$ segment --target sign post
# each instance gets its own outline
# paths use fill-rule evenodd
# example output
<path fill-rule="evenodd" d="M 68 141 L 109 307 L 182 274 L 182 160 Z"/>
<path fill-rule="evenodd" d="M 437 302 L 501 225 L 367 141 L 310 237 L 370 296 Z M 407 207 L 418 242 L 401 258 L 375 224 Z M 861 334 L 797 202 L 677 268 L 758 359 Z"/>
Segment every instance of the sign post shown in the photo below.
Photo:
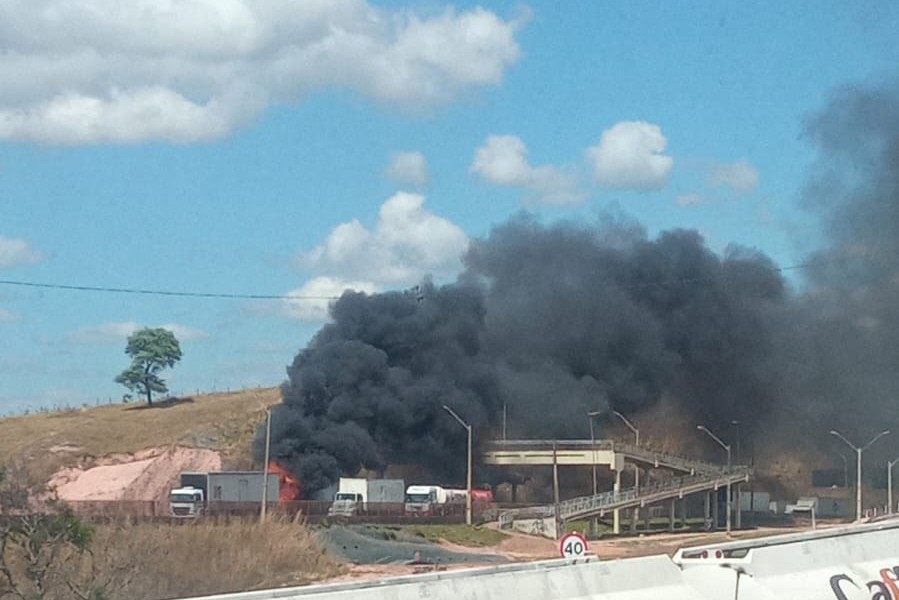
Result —
<path fill-rule="evenodd" d="M 560 544 L 560 553 L 563 558 L 582 558 L 587 555 L 588 547 L 588 543 L 585 537 L 581 534 L 577 532 L 571 532 L 562 537 Z"/>

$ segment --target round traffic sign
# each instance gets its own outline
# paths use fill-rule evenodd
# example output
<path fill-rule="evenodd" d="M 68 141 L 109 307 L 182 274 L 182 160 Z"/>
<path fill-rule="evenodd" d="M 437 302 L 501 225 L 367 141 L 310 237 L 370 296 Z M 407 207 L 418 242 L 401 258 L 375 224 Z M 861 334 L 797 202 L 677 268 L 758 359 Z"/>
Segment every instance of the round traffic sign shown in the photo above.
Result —
<path fill-rule="evenodd" d="M 560 553 L 563 558 L 580 558 L 586 556 L 588 548 L 588 544 L 586 538 L 581 534 L 577 532 L 572 532 L 564 535 L 560 542 Z"/>

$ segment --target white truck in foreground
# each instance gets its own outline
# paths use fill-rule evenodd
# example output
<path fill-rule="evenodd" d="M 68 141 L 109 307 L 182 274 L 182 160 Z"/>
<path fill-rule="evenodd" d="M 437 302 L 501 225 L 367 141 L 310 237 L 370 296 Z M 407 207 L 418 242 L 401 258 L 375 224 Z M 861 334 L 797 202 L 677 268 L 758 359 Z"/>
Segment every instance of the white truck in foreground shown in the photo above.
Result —
<path fill-rule="evenodd" d="M 441 514 L 443 509 L 450 499 L 450 496 L 444 487 L 433 485 L 410 485 L 407 489 L 405 495 L 405 514 L 411 516 L 431 516 Z"/>
<path fill-rule="evenodd" d="M 333 502 L 328 511 L 328 516 L 335 517 L 350 517 L 367 512 L 373 505 L 399 504 L 403 503 L 405 485 L 402 479 L 384 479 L 340 478 Z"/>
<path fill-rule="evenodd" d="M 264 495 L 268 503 L 275 503 L 279 502 L 280 482 L 278 473 L 268 473 L 267 490 L 263 493 L 263 484 L 265 477 L 264 472 L 237 471 L 235 472 L 186 472 L 181 474 L 179 486 L 170 490 L 169 497 L 169 509 L 171 516 L 182 518 L 193 518 L 209 512 L 222 511 L 248 510 L 260 505 Z"/>

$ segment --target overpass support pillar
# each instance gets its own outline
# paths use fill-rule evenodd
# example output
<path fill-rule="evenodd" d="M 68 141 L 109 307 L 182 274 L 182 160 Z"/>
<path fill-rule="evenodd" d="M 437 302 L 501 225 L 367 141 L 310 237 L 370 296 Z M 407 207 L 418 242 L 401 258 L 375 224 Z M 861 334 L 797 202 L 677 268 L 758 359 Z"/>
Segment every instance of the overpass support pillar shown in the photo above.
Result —
<path fill-rule="evenodd" d="M 711 492 L 703 492 L 704 500 L 704 511 L 703 515 L 704 519 L 704 529 L 711 529 Z"/>
<path fill-rule="evenodd" d="M 671 499 L 669 514 L 669 531 L 672 532 L 675 530 L 676 516 L 676 512 L 677 498 Z"/>
<path fill-rule="evenodd" d="M 615 508 L 613 512 L 613 533 L 619 536 L 620 532 L 620 509 Z M 621 471 L 616 469 L 615 473 L 614 492 L 616 495 L 620 493 L 621 477 Z"/>
<path fill-rule="evenodd" d="M 719 512 L 718 491 L 716 490 L 710 493 L 712 496 L 712 509 L 713 529 L 717 530 L 720 526 L 719 516 Z"/>
<path fill-rule="evenodd" d="M 736 483 L 735 488 L 735 498 L 734 500 L 736 509 L 735 518 L 735 526 L 738 530 L 742 528 L 742 521 L 741 514 L 742 516 L 741 501 L 741 485 Z"/>

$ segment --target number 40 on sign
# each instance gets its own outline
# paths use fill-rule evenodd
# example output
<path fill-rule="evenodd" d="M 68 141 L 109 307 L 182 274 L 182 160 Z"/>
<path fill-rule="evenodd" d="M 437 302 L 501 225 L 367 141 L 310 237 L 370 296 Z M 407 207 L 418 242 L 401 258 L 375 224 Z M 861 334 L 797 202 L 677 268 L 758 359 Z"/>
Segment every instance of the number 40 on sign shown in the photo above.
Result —
<path fill-rule="evenodd" d="M 581 534 L 576 532 L 572 532 L 565 535 L 560 542 L 560 553 L 563 558 L 580 558 L 587 556 L 588 546 L 586 538 Z"/>

